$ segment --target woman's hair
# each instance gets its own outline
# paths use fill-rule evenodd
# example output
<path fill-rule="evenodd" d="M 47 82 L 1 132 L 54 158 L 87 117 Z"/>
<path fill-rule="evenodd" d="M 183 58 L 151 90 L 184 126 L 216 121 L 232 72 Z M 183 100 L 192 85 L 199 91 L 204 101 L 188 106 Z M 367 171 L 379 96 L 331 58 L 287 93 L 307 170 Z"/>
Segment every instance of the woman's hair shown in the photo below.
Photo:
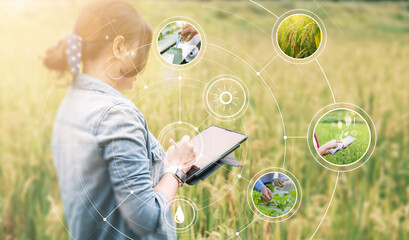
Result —
<path fill-rule="evenodd" d="M 122 35 L 125 40 L 125 44 L 128 45 L 138 42 L 138 48 L 133 55 L 135 57 L 134 62 L 139 62 L 134 71 L 139 72 L 145 67 L 152 37 L 152 30 L 142 17 L 132 6 L 125 2 L 118 0 L 98 0 L 91 4 L 84 9 L 79 16 L 75 24 L 73 34 L 79 35 L 82 39 L 82 45 L 81 60 L 85 62 L 98 58 L 103 49 L 111 44 L 115 37 Z M 47 50 L 44 60 L 45 67 L 62 72 L 69 70 L 66 53 L 67 42 L 65 38 Z M 136 58 L 143 58 L 142 60 L 136 61 Z"/>

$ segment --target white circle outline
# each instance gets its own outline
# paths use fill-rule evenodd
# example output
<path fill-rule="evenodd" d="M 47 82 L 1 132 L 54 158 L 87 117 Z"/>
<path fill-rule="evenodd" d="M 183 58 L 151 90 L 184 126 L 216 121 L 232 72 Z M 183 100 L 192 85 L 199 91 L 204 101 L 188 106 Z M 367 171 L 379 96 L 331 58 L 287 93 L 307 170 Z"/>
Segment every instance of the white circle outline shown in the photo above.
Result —
<path fill-rule="evenodd" d="M 169 202 L 164 209 L 166 209 L 162 212 L 164 213 L 168 212 L 166 210 L 169 209 L 170 211 L 170 207 L 173 202 L 178 201 L 183 201 L 188 203 L 191 207 L 194 213 L 193 218 L 189 224 L 189 225 L 186 226 L 182 228 L 178 228 L 173 226 L 166 220 L 166 217 L 163 213 L 162 215 L 163 221 L 164 221 L 166 226 L 170 228 L 172 230 L 174 230 L 180 233 L 183 232 L 185 232 L 191 228 L 195 225 L 198 219 L 198 212 L 197 208 L 192 200 L 185 196 L 178 196 L 178 197 Z M 173 218 L 173 213 L 172 216 Z"/>
<path fill-rule="evenodd" d="M 161 64 L 170 69 L 177 70 L 183 70 L 191 68 L 199 62 L 203 56 L 205 52 L 206 48 L 206 37 L 203 29 L 200 24 L 188 17 L 182 16 L 173 16 L 175 17 L 170 17 L 161 22 L 157 27 L 154 32 L 153 36 L 153 43 L 156 47 L 152 49 L 157 58 Z M 174 22 L 176 21 L 184 21 L 190 23 L 197 30 L 199 35 L 201 38 L 201 46 L 198 54 L 195 59 L 188 63 L 181 65 L 172 64 L 167 62 L 161 55 L 158 49 L 157 39 L 161 31 L 164 27 L 170 23 Z"/>
<path fill-rule="evenodd" d="M 347 172 L 355 170 L 362 166 L 370 159 L 374 152 L 376 147 L 377 138 L 377 134 L 376 127 L 372 119 L 368 113 L 365 110 L 354 104 L 345 102 L 336 102 L 338 103 L 333 103 L 326 106 L 320 109 L 314 116 L 310 122 L 309 126 L 307 130 L 307 144 L 310 152 L 312 156 L 313 156 L 317 163 L 328 170 L 336 172 Z M 318 114 L 323 111 L 327 108 L 330 108 L 337 105 L 348 105 L 351 107 L 357 108 L 358 109 L 365 113 L 367 118 L 370 120 L 372 128 L 371 131 L 373 130 L 374 132 L 373 145 L 372 150 L 366 158 L 364 162 L 360 161 L 360 165 L 350 169 L 343 169 L 341 168 L 346 168 L 346 166 L 336 166 L 342 169 L 335 169 L 325 166 L 318 158 L 317 160 L 316 154 L 313 153 L 310 141 L 311 136 L 310 135 L 311 126 L 314 121 L 317 117 Z M 373 143 L 370 143 L 370 149 L 372 144 Z"/>
<path fill-rule="evenodd" d="M 286 169 L 278 167 L 273 167 L 269 168 L 266 168 L 258 172 L 253 176 L 249 182 L 247 189 L 247 193 L 246 195 L 248 204 L 250 208 L 250 209 L 259 219 L 270 222 L 281 222 L 285 221 L 295 215 L 295 214 L 299 209 L 301 205 L 302 201 L 302 190 L 301 185 L 296 177 L 296 176 Z M 276 217 L 271 217 L 267 216 L 268 217 L 268 219 L 263 218 L 258 215 L 259 211 L 254 211 L 252 207 L 251 206 L 249 198 L 250 190 L 250 185 L 252 185 L 252 190 L 256 181 L 254 181 L 254 184 L 251 184 L 255 177 L 259 175 L 260 173 L 264 171 L 273 172 L 279 172 L 283 173 L 288 176 L 292 176 L 290 178 L 296 186 L 296 200 L 294 204 L 293 208 L 284 215 Z M 297 185 L 300 190 L 300 199 L 298 203 L 298 192 Z M 285 218 L 283 218 L 291 212 L 292 211 L 293 211 L 290 215 Z M 260 213 L 264 216 L 265 216 L 267 215 Z M 298 204 L 297 208 L 294 207 Z M 260 177 L 264 175 L 263 173 Z M 295 179 L 296 181 L 293 180 Z M 254 202 L 253 205 L 254 207 Z"/>
<path fill-rule="evenodd" d="M 274 49 L 281 58 L 290 63 L 295 64 L 305 64 L 310 62 L 319 57 L 326 45 L 327 38 L 327 34 L 325 26 L 322 20 L 314 13 L 308 10 L 304 9 L 294 9 L 289 11 L 288 11 L 283 14 L 278 18 L 273 27 L 272 32 L 272 36 L 271 36 Z M 318 25 L 320 29 L 321 33 L 321 40 L 320 45 L 316 51 L 311 55 L 306 58 L 302 58 L 298 59 L 289 56 L 283 52 L 278 43 L 278 39 L 277 37 L 279 28 L 282 22 L 289 17 L 295 15 L 304 15 L 314 20 Z"/>
<path fill-rule="evenodd" d="M 147 93 L 145 91 L 145 94 L 150 94 L 155 91 L 162 89 L 160 88 L 171 87 L 176 87 L 178 83 L 176 82 L 177 78 L 169 78 L 167 79 L 161 80 L 150 85 L 149 84 L 149 89 Z M 227 192 L 223 193 L 221 197 L 220 197 L 216 200 L 212 202 L 208 205 L 197 210 L 201 210 L 209 207 L 215 204 L 221 200 L 222 198 L 226 196 L 229 191 L 232 191 L 233 186 L 237 184 L 238 180 L 235 182 L 233 182 Z M 184 78 L 191 80 L 187 83 L 185 83 L 185 86 L 195 87 L 199 88 L 198 86 L 194 86 L 198 83 L 203 84 L 203 87 L 199 87 L 202 89 L 207 83 L 201 80 L 199 80 L 191 78 Z M 242 150 L 243 157 L 244 161 L 243 165 L 246 166 L 248 153 L 248 144 L 249 140 L 244 143 L 245 147 L 246 146 L 245 148 L 241 148 Z M 244 127 L 244 132 L 247 136 L 247 130 L 246 130 L 243 118 L 239 117 L 238 119 L 241 119 L 242 126 Z M 136 104 L 144 100 L 146 96 L 144 95 L 138 95 L 142 97 L 138 99 L 135 103 Z M 240 174 L 242 174 L 244 170 L 244 166 L 240 171 Z M 157 85 L 161 86 L 159 87 L 153 87 Z M 136 95 L 132 98 L 133 99 L 134 99 Z M 169 80 L 173 80 L 174 81 L 169 81 Z M 174 85 L 171 84 L 176 84 Z M 138 94 L 141 92 L 137 93 Z M 200 202 L 201 203 L 204 201 Z"/>
<path fill-rule="evenodd" d="M 206 111 L 215 118 L 222 121 L 225 120 L 234 120 L 240 117 L 247 109 L 249 104 L 248 104 L 250 96 L 249 92 L 245 83 L 237 77 L 232 75 L 227 74 L 223 74 L 217 76 L 213 78 L 207 83 L 203 92 L 203 101 Z M 216 83 L 224 80 L 232 81 L 234 82 L 238 85 L 239 85 L 244 94 L 244 98 L 242 107 L 235 113 L 231 115 L 225 116 L 219 114 L 213 111 L 213 110 L 210 106 L 209 101 L 209 97 L 208 97 L 211 87 Z"/>
<path fill-rule="evenodd" d="M 259 212 L 260 213 L 266 217 L 272 218 L 275 219 L 286 216 L 289 212 L 291 212 L 294 208 L 297 202 L 298 198 L 298 191 L 296 187 L 295 186 L 296 194 L 296 198 L 294 203 L 291 209 L 290 209 L 284 214 L 280 216 L 272 217 L 274 216 L 268 216 L 263 213 L 257 209 L 254 203 L 254 201 L 251 201 L 253 205 Z M 265 173 L 258 178 L 254 183 L 254 184 L 253 184 L 251 189 L 254 189 L 255 184 L 260 178 L 267 174 L 272 173 L 277 173 L 275 172 L 267 172 L 269 173 Z M 286 174 L 282 173 L 283 174 L 287 177 L 290 178 L 293 183 L 294 183 L 292 179 L 288 176 Z"/>
<path fill-rule="evenodd" d="M 160 34 L 164 28 L 170 24 L 175 22 L 177 23 L 179 21 L 180 22 L 184 21 L 183 22 L 191 24 L 188 22 L 183 20 L 175 20 L 170 22 L 169 22 L 161 28 L 160 32 L 158 33 Z M 162 56 L 160 53 L 162 59 L 166 61 L 167 63 L 172 65 L 173 66 L 180 66 L 189 64 L 194 61 L 198 57 L 196 57 L 190 62 L 188 62 L 184 64 L 175 64 L 167 62 Z M 201 40 L 201 35 L 198 29 L 194 26 L 193 26 L 198 32 L 200 38 Z M 158 49 L 159 45 L 158 47 L 158 41 L 156 41 L 156 46 Z M 202 48 L 199 49 L 199 54 L 197 55 L 199 55 Z M 156 50 L 158 50 L 159 53 L 159 49 Z M 157 40 L 157 37 L 156 38 Z"/>
<path fill-rule="evenodd" d="M 294 16 L 299 15 L 305 16 L 311 18 L 318 26 L 320 30 L 321 37 L 322 39 L 323 32 L 318 22 L 313 18 L 306 14 L 295 13 L 288 16 L 283 19 L 278 26 L 276 32 L 276 37 L 275 39 L 279 47 L 278 38 L 278 30 L 279 30 L 281 25 L 284 21 L 290 17 Z M 301 59 L 306 60 L 309 58 L 313 57 L 315 53 L 319 50 L 321 46 L 321 42 L 320 41 L 320 46 L 314 52 L 314 53 L 307 57 Z M 293 60 L 300 60 L 300 58 L 296 58 L 289 56 L 285 53 L 284 54 L 286 55 Z M 280 46 L 280 49 L 283 52 L 284 52 L 281 48 Z"/>
<path fill-rule="evenodd" d="M 340 167 L 348 166 L 353 165 L 353 164 L 358 162 L 365 156 L 368 151 L 370 147 L 370 144 L 372 139 L 372 135 L 368 124 L 366 120 L 357 112 L 351 109 L 345 108 L 335 108 L 323 114 L 317 121 L 314 128 L 313 132 L 315 132 L 317 126 L 321 119 L 326 115 L 331 112 L 339 110 L 343 110 L 350 111 L 355 113 L 363 119 L 368 129 L 369 135 L 369 141 L 366 150 L 359 159 L 354 161 L 354 162 L 347 164 L 335 164 L 330 162 L 326 159 L 321 156 L 322 159 L 332 165 Z M 318 150 L 316 148 L 317 153 L 319 154 Z"/>
<path fill-rule="evenodd" d="M 229 92 L 227 91 L 225 91 L 221 93 L 219 99 L 220 97 L 220 101 L 221 103 L 226 105 L 231 103 L 233 99 L 232 94 Z M 223 98 L 224 95 L 228 95 L 229 99 L 228 101 L 224 101 Z"/>
<path fill-rule="evenodd" d="M 209 106 L 209 109 L 216 115 L 220 117 L 223 117 L 228 118 L 233 117 L 238 114 L 242 111 L 246 103 L 246 97 L 244 89 L 236 80 L 227 78 L 223 78 L 215 81 L 208 87 L 206 94 L 206 102 Z M 225 116 L 218 114 L 215 112 L 213 110 L 210 106 L 208 99 L 208 96 L 209 92 L 213 85 L 219 82 L 224 80 L 232 81 L 238 84 L 241 88 L 244 94 L 244 99 L 243 101 L 244 103 L 240 109 L 235 113 L 231 115 L 227 116 Z"/>
<path fill-rule="evenodd" d="M 200 158 L 203 154 L 203 143 L 204 145 L 203 137 L 197 129 L 196 131 L 196 127 L 189 123 L 181 121 L 176 121 L 178 122 L 173 122 L 169 124 L 166 125 L 160 132 L 157 139 L 159 143 L 160 144 L 162 145 L 161 141 L 163 137 L 163 131 L 168 128 L 169 128 L 174 125 L 180 125 L 185 124 L 193 129 L 193 131 L 197 132 L 198 134 L 195 136 L 199 136 L 202 144 L 202 148 L 200 152 L 201 153 L 197 155 L 195 162 L 192 163 L 192 164 L 184 166 L 178 166 L 176 167 L 181 167 L 183 168 L 193 166 Z"/>

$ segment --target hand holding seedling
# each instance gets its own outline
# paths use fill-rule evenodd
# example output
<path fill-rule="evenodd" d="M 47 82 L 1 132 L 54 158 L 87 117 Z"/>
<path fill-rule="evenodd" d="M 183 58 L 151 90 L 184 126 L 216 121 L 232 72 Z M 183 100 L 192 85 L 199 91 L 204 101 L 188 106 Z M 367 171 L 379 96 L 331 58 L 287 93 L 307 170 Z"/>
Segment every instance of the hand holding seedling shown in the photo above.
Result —
<path fill-rule="evenodd" d="M 262 193 L 261 200 L 262 200 L 264 204 L 266 204 L 271 201 L 272 197 L 273 199 L 273 194 L 271 190 L 267 187 L 263 187 L 260 191 Z"/>
<path fill-rule="evenodd" d="M 189 141 L 190 141 L 190 136 L 186 135 L 182 138 L 183 139 L 176 144 L 175 144 L 170 147 L 169 148 L 166 153 L 166 164 L 170 166 L 177 167 L 181 167 L 182 169 L 185 173 L 190 170 L 192 164 L 195 162 L 196 158 L 196 154 L 195 150 L 193 146 Z"/>
<path fill-rule="evenodd" d="M 184 41 L 187 41 L 191 39 L 196 35 L 198 34 L 198 32 L 193 26 L 189 24 L 184 24 L 182 28 L 181 36 Z"/>
<path fill-rule="evenodd" d="M 339 143 L 342 143 L 342 141 L 336 140 L 332 140 L 324 144 L 318 148 L 318 151 L 321 156 L 326 156 L 324 155 L 330 154 L 329 148 L 330 149 L 338 148 L 337 147 Z"/>
<path fill-rule="evenodd" d="M 284 182 L 279 182 L 278 180 L 274 180 L 274 185 L 277 186 L 281 187 L 284 186 Z"/>

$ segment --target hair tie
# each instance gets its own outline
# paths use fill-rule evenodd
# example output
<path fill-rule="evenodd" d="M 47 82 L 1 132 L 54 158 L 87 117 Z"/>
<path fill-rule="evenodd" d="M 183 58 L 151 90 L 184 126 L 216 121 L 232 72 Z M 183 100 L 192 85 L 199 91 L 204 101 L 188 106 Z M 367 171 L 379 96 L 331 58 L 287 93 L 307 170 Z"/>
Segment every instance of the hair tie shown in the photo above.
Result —
<path fill-rule="evenodd" d="M 66 55 L 68 64 L 71 70 L 74 74 L 75 76 L 79 74 L 80 68 L 81 57 L 82 47 L 82 37 L 76 34 L 74 34 L 66 37 L 67 46 L 66 47 Z"/>

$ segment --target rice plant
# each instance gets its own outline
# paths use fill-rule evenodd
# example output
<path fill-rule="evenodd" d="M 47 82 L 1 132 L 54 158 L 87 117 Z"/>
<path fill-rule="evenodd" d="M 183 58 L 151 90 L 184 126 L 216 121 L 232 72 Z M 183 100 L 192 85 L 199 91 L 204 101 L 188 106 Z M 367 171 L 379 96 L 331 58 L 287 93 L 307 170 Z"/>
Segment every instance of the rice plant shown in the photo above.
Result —
<path fill-rule="evenodd" d="M 337 100 L 357 104 L 369 113 L 376 125 L 378 138 L 375 154 L 362 168 L 349 173 L 341 173 L 331 206 L 314 239 L 354 240 L 409 239 L 409 196 L 408 189 L 409 129 L 408 98 L 409 80 L 409 44 L 407 3 L 336 3 L 324 1 L 322 5 L 326 12 L 319 9 L 315 11 L 323 20 L 328 31 L 328 43 L 319 59 L 332 85 Z M 207 239 L 240 239 L 234 235 L 239 230 L 241 239 L 310 239 L 325 212 L 331 197 L 337 173 L 325 170 L 317 164 L 308 150 L 305 139 L 287 139 L 285 167 L 298 178 L 302 189 L 302 205 L 292 218 L 280 223 L 256 221 L 249 225 L 256 217 L 249 207 L 246 197 L 248 182 L 256 173 L 265 168 L 282 166 L 285 149 L 280 118 L 274 102 L 257 76 L 237 60 L 214 46 L 208 44 L 203 58 L 196 66 L 180 72 L 167 69 L 157 62 L 153 53 L 142 78 L 149 86 L 147 94 L 142 90 L 144 85 L 139 78 L 134 89 L 126 94 L 146 116 L 151 130 L 155 136 L 169 123 L 178 121 L 178 75 L 182 75 L 182 121 L 198 125 L 208 116 L 202 102 L 202 86 L 214 76 L 227 73 L 237 75 L 247 84 L 250 92 L 249 108 L 243 117 L 248 137 L 248 151 L 245 157 L 239 154 L 234 156 L 245 165 L 244 170 L 221 168 L 206 180 L 196 185 L 182 187 L 179 194 L 193 200 L 200 209 L 195 227 L 179 235 L 180 240 Z M 71 31 L 74 20 L 88 1 L 0 1 L 0 28 L 4 34 L 0 39 L 2 48 L 0 92 L 0 152 L 0 239 L 10 240 L 55 239 L 70 239 L 64 218 L 64 213 L 50 146 L 52 126 L 58 106 L 68 90 L 62 81 L 56 81 L 56 75 L 46 71 L 39 60 L 46 48 Z M 227 1 L 207 2 L 185 1 L 180 5 L 170 1 L 131 1 L 155 29 L 167 17 L 183 15 L 193 18 L 205 29 L 209 42 L 225 48 L 242 57 L 254 67 L 262 68 L 275 54 L 270 37 L 249 23 L 228 13 L 204 6 L 214 6 L 245 18 L 268 32 L 272 26 L 272 15 L 248 1 Z M 309 122 L 321 108 L 332 102 L 331 94 L 320 70 L 315 64 L 293 65 L 277 59 L 262 71 L 263 77 L 271 77 L 267 83 L 275 94 L 284 115 L 287 134 L 295 136 L 306 134 Z M 273 1 L 263 1 L 264 6 L 276 13 L 283 13 L 294 8 L 315 9 L 317 4 L 306 1 L 285 3 Z M 239 121 L 225 121 L 223 127 L 244 131 Z M 200 128 L 219 123 L 210 117 Z M 201 85 L 188 85 L 198 82 L 190 79 L 202 80 Z M 355 142 L 346 151 L 360 145 Z"/>
<path fill-rule="evenodd" d="M 278 30 L 277 37 L 279 46 L 284 53 L 293 58 L 305 58 L 310 56 L 315 53 L 319 46 L 321 41 L 321 32 L 320 28 L 316 22 L 310 17 L 303 15 L 297 14 L 299 15 L 293 15 L 285 19 L 281 24 Z"/>

